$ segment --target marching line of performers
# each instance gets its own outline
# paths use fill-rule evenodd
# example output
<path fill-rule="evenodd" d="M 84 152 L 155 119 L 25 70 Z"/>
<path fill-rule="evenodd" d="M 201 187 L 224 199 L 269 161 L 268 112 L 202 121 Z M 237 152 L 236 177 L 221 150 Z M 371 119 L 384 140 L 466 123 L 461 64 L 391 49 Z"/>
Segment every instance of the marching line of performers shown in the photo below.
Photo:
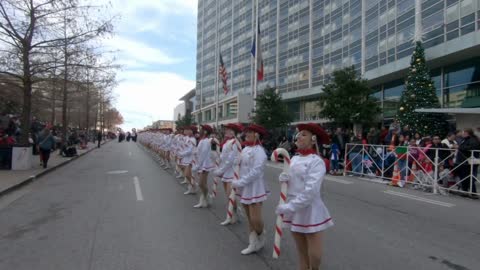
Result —
<path fill-rule="evenodd" d="M 183 178 L 188 187 L 184 195 L 200 193 L 199 202 L 193 208 L 205 208 L 209 206 L 210 200 L 207 182 L 209 173 L 221 179 L 228 203 L 229 194 L 233 188 L 237 196 L 233 203 L 233 213 L 227 214 L 226 219 L 219 224 L 224 226 L 236 223 L 238 219 L 237 210 L 237 199 L 240 203 L 248 220 L 248 246 L 240 252 L 245 255 L 259 251 L 264 247 L 266 239 L 262 214 L 262 203 L 267 199 L 268 193 L 264 177 L 264 172 L 267 161 L 266 153 L 261 141 L 268 136 L 267 130 L 260 125 L 252 124 L 245 127 L 240 124 L 226 124 L 224 128 L 223 141 L 219 143 L 211 125 L 201 125 L 197 135 L 197 126 L 178 127 L 174 134 L 172 129 L 149 130 L 139 133 L 139 141 L 159 155 L 161 166 L 165 169 L 173 168 L 176 178 Z M 321 189 L 326 171 L 325 163 L 319 155 L 318 145 L 328 143 L 329 137 L 320 126 L 313 123 L 297 125 L 298 132 L 296 138 L 297 154 L 291 159 L 289 173 L 283 172 L 279 175 L 279 182 L 288 181 L 287 203 L 276 207 L 276 214 L 283 217 L 284 227 L 290 230 L 295 241 L 299 259 L 299 269 L 319 269 L 321 261 L 323 231 L 333 225 L 333 220 L 321 197 Z M 245 138 L 244 142 L 239 142 L 241 133 Z M 222 150 L 219 157 L 216 150 L 217 146 Z"/>

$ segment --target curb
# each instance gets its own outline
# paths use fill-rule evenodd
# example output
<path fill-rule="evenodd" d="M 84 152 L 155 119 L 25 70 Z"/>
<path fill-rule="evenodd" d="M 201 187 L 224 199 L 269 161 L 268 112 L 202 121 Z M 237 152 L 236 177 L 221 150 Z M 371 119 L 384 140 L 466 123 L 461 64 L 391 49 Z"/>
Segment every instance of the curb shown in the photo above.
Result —
<path fill-rule="evenodd" d="M 67 164 L 91 152 L 96 149 L 98 149 L 98 147 L 93 147 L 85 152 L 69 159 L 63 162 L 52 167 L 47 168 L 44 170 L 35 175 L 33 175 L 22 181 L 2 191 L 0 191 L 0 197 L 1 197 L 22 187 L 29 184 L 47 174 L 56 170 L 57 169 L 62 167 Z M 104 145 L 110 141 L 105 142 L 100 145 Z"/>

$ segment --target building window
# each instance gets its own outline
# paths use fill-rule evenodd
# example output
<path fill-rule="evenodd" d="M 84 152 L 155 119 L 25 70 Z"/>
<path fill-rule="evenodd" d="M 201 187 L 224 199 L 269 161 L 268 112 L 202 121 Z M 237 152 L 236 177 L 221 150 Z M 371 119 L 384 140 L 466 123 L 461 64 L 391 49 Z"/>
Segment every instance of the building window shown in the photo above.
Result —
<path fill-rule="evenodd" d="M 321 109 L 317 100 L 313 100 L 315 101 L 308 101 L 304 102 L 304 120 L 307 121 L 312 121 L 319 120 L 320 118 L 320 113 Z"/>
<path fill-rule="evenodd" d="M 386 84 L 384 90 L 384 109 L 383 107 L 384 118 L 394 118 L 398 112 L 400 101 L 401 96 L 404 89 L 404 82 L 402 81 L 398 81 L 388 84 Z"/>
<path fill-rule="evenodd" d="M 293 122 L 297 122 L 301 120 L 300 113 L 300 102 L 291 102 L 287 103 L 287 109 L 289 113 L 293 116 Z"/>
<path fill-rule="evenodd" d="M 475 59 L 445 68 L 445 88 L 443 92 L 444 93 L 443 97 L 444 107 L 480 107 L 480 58 L 475 58 Z"/>

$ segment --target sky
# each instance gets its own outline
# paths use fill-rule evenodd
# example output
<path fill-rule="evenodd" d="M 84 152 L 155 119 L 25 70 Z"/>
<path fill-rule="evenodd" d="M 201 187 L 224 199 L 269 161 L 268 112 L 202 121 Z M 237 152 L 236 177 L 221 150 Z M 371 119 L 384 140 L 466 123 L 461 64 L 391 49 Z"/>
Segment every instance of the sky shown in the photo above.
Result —
<path fill-rule="evenodd" d="M 196 42 L 196 22 L 197 0 L 111 0 L 113 11 L 120 17 L 116 24 L 115 35 L 104 41 L 106 47 L 118 50 L 117 57 L 117 63 L 122 65 L 122 69 L 117 73 L 118 85 L 114 91 L 116 98 L 114 105 L 124 117 L 123 129 L 142 128 L 156 120 L 172 120 L 174 107 L 182 102 L 178 100 L 195 86 Z"/>

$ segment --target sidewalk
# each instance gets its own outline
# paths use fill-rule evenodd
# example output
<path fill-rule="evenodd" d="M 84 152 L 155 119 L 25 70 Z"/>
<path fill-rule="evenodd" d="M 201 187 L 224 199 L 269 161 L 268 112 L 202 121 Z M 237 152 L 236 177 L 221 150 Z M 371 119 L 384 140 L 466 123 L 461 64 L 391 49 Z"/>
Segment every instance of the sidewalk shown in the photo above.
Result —
<path fill-rule="evenodd" d="M 17 171 L 7 170 L 0 170 L 0 196 L 1 196 L 23 185 L 35 180 L 40 177 L 84 155 L 97 148 L 97 145 L 93 143 L 89 143 L 87 149 L 77 149 L 78 156 L 72 157 L 71 158 L 63 157 L 58 154 L 58 150 L 52 152 L 48 164 L 48 166 L 45 170 L 40 164 L 39 156 L 33 156 L 33 168 L 29 170 L 21 170 Z M 103 141 L 102 145 L 109 141 Z"/>

